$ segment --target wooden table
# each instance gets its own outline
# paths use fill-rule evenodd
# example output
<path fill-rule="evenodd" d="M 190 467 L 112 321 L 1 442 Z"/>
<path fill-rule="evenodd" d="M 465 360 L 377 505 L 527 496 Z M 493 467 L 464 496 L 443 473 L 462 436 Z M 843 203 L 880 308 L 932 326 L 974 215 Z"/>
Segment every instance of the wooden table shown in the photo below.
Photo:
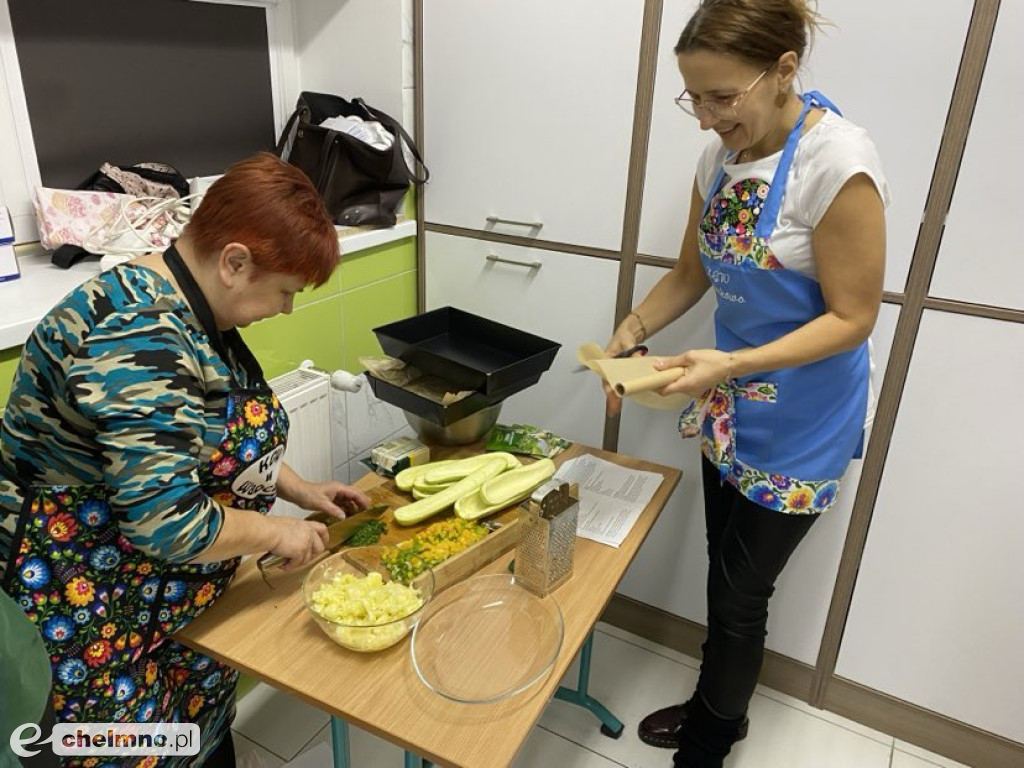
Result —
<path fill-rule="evenodd" d="M 557 459 L 558 463 L 586 452 L 627 467 L 660 473 L 665 479 L 619 549 L 577 538 L 572 578 L 552 593 L 564 614 L 565 630 L 563 645 L 550 675 L 527 691 L 502 702 L 485 705 L 458 704 L 434 694 L 418 679 L 410 660 L 408 638 L 388 650 L 367 654 L 353 653 L 334 644 L 313 621 L 302 604 L 299 589 L 305 569 L 274 577 L 275 590 L 263 583 L 250 558 L 241 568 L 238 577 L 214 606 L 176 635 L 176 639 L 314 706 L 440 765 L 472 768 L 508 766 L 559 686 L 559 682 L 581 647 L 590 661 L 588 638 L 626 570 L 682 475 L 677 469 L 576 444 Z M 514 550 L 480 571 L 505 572 Z M 355 484 L 366 490 L 386 481 L 370 473 Z M 558 698 L 574 699 L 562 690 Z"/>

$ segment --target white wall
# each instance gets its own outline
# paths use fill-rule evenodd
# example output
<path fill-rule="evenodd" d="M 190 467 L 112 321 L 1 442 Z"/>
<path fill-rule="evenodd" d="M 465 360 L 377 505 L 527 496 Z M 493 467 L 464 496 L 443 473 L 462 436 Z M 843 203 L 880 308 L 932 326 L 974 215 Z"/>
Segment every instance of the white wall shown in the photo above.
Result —
<path fill-rule="evenodd" d="M 293 4 L 294 16 L 295 53 L 298 61 L 299 81 L 303 90 L 334 94 L 348 99 L 359 97 L 405 124 L 411 124 L 403 118 L 403 0 L 300 0 Z M 411 66 L 407 76 L 411 85 Z"/>

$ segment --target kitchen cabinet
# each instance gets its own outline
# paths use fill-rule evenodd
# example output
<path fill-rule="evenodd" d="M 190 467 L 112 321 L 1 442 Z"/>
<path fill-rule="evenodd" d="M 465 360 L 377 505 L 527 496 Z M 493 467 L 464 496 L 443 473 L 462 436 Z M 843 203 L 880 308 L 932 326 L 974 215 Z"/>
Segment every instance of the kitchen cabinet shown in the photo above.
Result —
<path fill-rule="evenodd" d="M 923 317 L 887 458 L 836 668 L 838 676 L 1018 742 L 1024 742 L 1024 662 L 1019 651 L 1024 645 L 1024 562 L 1019 555 L 1024 529 L 1018 492 L 1010 490 L 1024 458 L 1019 429 L 1024 422 L 1024 407 L 1020 395 L 1020 357 L 1007 351 L 1024 348 L 1024 325 L 928 310 Z"/>
<path fill-rule="evenodd" d="M 520 0 L 514 3 L 483 3 L 476 0 L 432 0 L 424 4 L 423 52 L 424 150 L 433 175 L 425 197 L 426 221 L 614 250 L 621 245 L 644 0 Z M 492 216 L 518 223 L 487 221 Z"/>
<path fill-rule="evenodd" d="M 427 233 L 426 310 L 450 305 L 555 341 L 562 345 L 550 369 L 542 376 L 539 383 L 506 399 L 498 421 L 502 423 L 524 422 L 542 426 L 572 440 L 592 445 L 602 444 L 605 398 L 596 376 L 588 372 L 576 373 L 576 349 L 590 339 L 603 344 L 612 333 L 618 265 L 616 261 L 530 248 L 522 248 L 431 232 Z M 521 263 L 489 260 L 488 255 Z"/>
<path fill-rule="evenodd" d="M 627 401 L 623 412 L 619 451 L 681 468 L 685 475 L 656 525 L 656 534 L 649 537 L 619 588 L 620 593 L 701 624 L 706 624 L 705 580 L 707 564 L 698 440 L 682 440 L 677 431 L 677 414 L 641 408 Z M 847 472 L 837 505 L 816 523 L 780 577 L 771 607 L 767 648 L 811 665 L 815 664 L 863 462 L 854 461 Z M 709 292 L 684 318 L 655 336 L 650 343 L 652 354 L 674 354 L 689 348 L 714 347 L 713 298 Z M 898 316 L 898 306 L 884 304 L 872 339 L 877 369 L 873 381 L 880 387 Z M 666 270 L 657 267 L 638 267 L 634 306 Z"/>
<path fill-rule="evenodd" d="M 1011 198 L 1000 198 L 998 191 L 1024 176 L 1024 161 L 1016 147 L 1024 130 L 1024 118 L 1019 107 L 1024 91 L 1020 78 L 1024 65 L 1024 49 L 1019 42 L 1024 36 L 1024 4 L 1004 2 L 1000 6 L 994 36 L 943 236 L 930 291 L 932 296 L 1024 310 L 1024 261 L 1008 241 L 978 231 L 989 227 L 984 222 L 1001 219 L 1002 203 Z"/>
<path fill-rule="evenodd" d="M 715 134 L 700 129 L 698 120 L 682 111 L 674 102 L 684 87 L 673 49 L 683 28 L 695 7 L 693 0 L 664 0 L 657 56 L 657 64 L 638 246 L 639 253 L 676 259 L 678 255 L 689 211 L 691 193 L 699 157 L 707 143 L 716 139 Z"/>
<path fill-rule="evenodd" d="M 951 0 L 938 6 L 931 0 L 909 0 L 905 2 L 821 0 L 817 8 L 829 23 L 816 36 L 797 83 L 799 91 L 819 90 L 831 98 L 851 121 L 867 129 L 878 148 L 893 199 L 887 213 L 888 251 L 885 289 L 903 292 L 933 171 L 973 5 L 972 0 Z M 703 146 L 714 138 L 710 132 L 700 133 L 696 120 L 682 113 L 670 100 L 683 89 L 672 49 L 694 6 L 692 0 L 665 0 L 641 221 L 639 252 L 676 259 L 685 225 L 696 162 Z M 986 146 L 1008 146 L 1006 142 Z"/>

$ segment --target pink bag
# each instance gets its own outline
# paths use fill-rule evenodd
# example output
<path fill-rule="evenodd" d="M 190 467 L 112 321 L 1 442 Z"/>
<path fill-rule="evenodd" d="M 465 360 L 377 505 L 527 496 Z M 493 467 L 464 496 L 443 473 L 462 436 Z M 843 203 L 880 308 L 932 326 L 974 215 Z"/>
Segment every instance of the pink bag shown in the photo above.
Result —
<path fill-rule="evenodd" d="M 38 187 L 33 199 L 37 220 L 41 245 L 48 250 L 55 250 L 65 244 L 83 246 L 87 237 L 98 230 L 105 229 L 119 213 L 122 205 L 131 199 L 131 195 L 86 190 L 78 191 Z"/>

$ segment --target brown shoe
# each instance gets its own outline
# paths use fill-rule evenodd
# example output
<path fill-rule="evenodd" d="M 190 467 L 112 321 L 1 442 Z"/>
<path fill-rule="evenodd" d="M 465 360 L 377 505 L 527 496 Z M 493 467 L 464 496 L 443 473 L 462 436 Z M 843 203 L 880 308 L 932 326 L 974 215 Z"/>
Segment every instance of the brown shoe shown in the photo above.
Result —
<path fill-rule="evenodd" d="M 656 711 L 646 716 L 640 723 L 638 727 L 638 735 L 641 741 L 655 747 L 676 749 L 679 745 L 679 736 L 683 721 L 687 715 L 687 709 L 689 702 L 683 704 L 670 706 Z M 749 725 L 749 720 L 744 718 L 737 734 L 737 740 L 742 740 L 747 736 Z"/>

